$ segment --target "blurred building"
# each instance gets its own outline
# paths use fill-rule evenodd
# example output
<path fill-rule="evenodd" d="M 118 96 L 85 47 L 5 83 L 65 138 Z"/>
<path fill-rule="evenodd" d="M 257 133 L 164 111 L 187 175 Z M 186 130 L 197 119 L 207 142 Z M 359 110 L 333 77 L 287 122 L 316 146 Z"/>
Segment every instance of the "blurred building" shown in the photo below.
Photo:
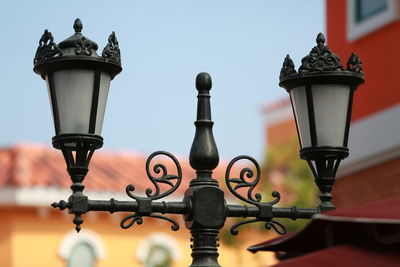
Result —
<path fill-rule="evenodd" d="M 334 195 L 333 202 L 339 207 L 347 206 L 374 200 L 388 198 L 400 195 L 400 87 L 397 82 L 400 59 L 400 51 L 397 46 L 400 41 L 400 21 L 398 20 L 399 4 L 397 0 L 327 0 L 326 4 L 327 12 L 327 39 L 329 48 L 340 56 L 344 66 L 352 52 L 356 52 L 361 58 L 366 81 L 355 93 L 349 141 L 350 156 L 341 163 L 334 188 Z M 297 135 L 290 102 L 288 98 L 265 106 L 263 110 L 265 121 L 265 140 L 267 148 L 288 142 Z"/>
<path fill-rule="evenodd" d="M 343 64 L 351 52 L 355 52 L 361 57 L 366 82 L 355 93 L 349 143 L 350 155 L 348 159 L 343 162 L 338 175 L 338 179 L 334 188 L 335 202 L 338 206 L 346 206 L 367 201 L 400 196 L 400 87 L 397 82 L 398 76 L 398 65 L 400 61 L 400 51 L 397 46 L 400 41 L 399 0 L 347 0 L 334 1 L 328 0 L 326 4 L 327 12 L 327 37 L 330 48 L 342 57 Z"/>
<path fill-rule="evenodd" d="M 66 210 L 62 212 L 51 207 L 51 203 L 62 199 L 66 200 L 71 193 L 69 187 L 71 183 L 67 173 L 62 153 L 51 148 L 37 145 L 20 145 L 0 150 L 0 232 L 0 267 L 40 267 L 44 266 L 61 267 L 101 267 L 124 266 L 171 267 L 189 266 L 191 262 L 190 236 L 181 217 L 168 215 L 179 222 L 180 230 L 174 233 L 169 222 L 144 217 L 142 226 L 134 224 L 130 229 L 121 229 L 119 223 L 128 213 L 89 212 L 83 216 L 84 221 L 81 232 L 77 234 L 72 223 L 73 217 Z M 105 199 L 130 200 L 125 193 L 126 185 L 133 183 L 139 193 L 153 187 L 145 171 L 146 156 L 130 152 L 122 152 L 114 153 L 96 152 L 92 160 L 89 173 L 84 182 L 85 186 L 84 192 L 92 199 Z M 226 245 L 221 237 L 220 262 L 223 266 L 244 266 L 249 263 L 253 266 L 264 266 L 273 261 L 272 255 L 253 255 L 247 251 L 245 247 L 268 237 L 250 229 L 239 234 L 237 243 Z M 183 182 L 171 200 L 181 200 L 191 178 L 196 177 L 187 160 L 180 158 L 183 174 Z M 223 178 L 226 165 L 223 161 L 220 166 L 214 173 L 214 177 Z M 177 173 L 173 163 L 161 158 L 159 162 L 166 165 L 170 173 Z M 227 222 L 225 226 L 229 227 L 231 223 Z"/>

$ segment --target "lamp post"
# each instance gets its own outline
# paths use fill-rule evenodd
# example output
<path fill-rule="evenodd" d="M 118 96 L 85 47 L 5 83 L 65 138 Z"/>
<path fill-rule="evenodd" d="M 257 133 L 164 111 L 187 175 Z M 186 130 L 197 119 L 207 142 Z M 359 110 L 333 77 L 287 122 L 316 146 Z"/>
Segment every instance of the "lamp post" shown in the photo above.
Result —
<path fill-rule="evenodd" d="M 141 224 L 147 216 L 171 222 L 171 229 L 175 231 L 179 229 L 179 223 L 163 214 L 180 214 L 184 216 L 186 228 L 190 230 L 192 237 L 192 266 L 218 266 L 218 234 L 228 217 L 254 217 L 231 226 L 231 233 L 235 235 L 238 227 L 244 224 L 263 221 L 266 229 L 273 229 L 280 234 L 286 233 L 285 227 L 275 218 L 310 219 L 314 214 L 333 209 L 331 191 L 339 163 L 348 155 L 347 143 L 353 94 L 354 90 L 364 81 L 360 60 L 353 53 L 345 71 L 338 58 L 324 44 L 325 40 L 321 33 L 317 38 L 317 46 L 304 58 L 298 72 L 294 68 L 293 62 L 288 55 L 284 62 L 280 77 L 280 86 L 284 87 L 290 94 L 301 146 L 300 156 L 309 163 L 320 191 L 321 204 L 316 208 L 280 207 L 274 206 L 280 201 L 280 194 L 274 191 L 272 195 L 274 200 L 264 203 L 260 194 L 253 192 L 260 179 L 260 167 L 256 160 L 248 156 L 238 156 L 229 163 L 226 170 L 225 181 L 229 190 L 234 196 L 250 205 L 227 204 L 223 192 L 212 175 L 219 162 L 218 150 L 213 137 L 210 100 L 211 78 L 208 73 L 199 73 L 196 79 L 196 87 L 198 91 L 197 119 L 195 123 L 196 131 L 189 158 L 191 167 L 196 171 L 196 178 L 192 179 L 182 201 L 170 202 L 159 200 L 173 193 L 180 185 L 182 178 L 182 171 L 179 161 L 170 153 L 161 150 L 150 155 L 146 162 L 146 172 L 154 187 L 146 189 L 145 196 L 136 195 L 134 185 L 127 185 L 126 192 L 133 201 L 103 200 L 92 200 L 83 194 L 84 187 L 83 183 L 93 152 L 102 146 L 103 140 L 100 135 L 110 81 L 121 71 L 120 52 L 114 31 L 110 36 L 101 56 L 96 55 L 97 45 L 81 34 L 82 24 L 78 18 L 74 24 L 75 34 L 57 45 L 54 41 L 51 33 L 46 30 L 39 42 L 39 46 L 34 61 L 34 71 L 46 80 L 52 107 L 56 134 L 53 138 L 53 146 L 62 151 L 72 183 L 72 194 L 67 201 L 62 200 L 51 205 L 61 210 L 66 209 L 75 216 L 73 222 L 78 233 L 83 222 L 81 215 L 90 211 L 130 212 L 119 224 L 125 229 L 131 227 L 134 223 Z M 255 168 L 243 168 L 238 177 L 232 177 L 231 173 L 232 167 L 240 160 L 249 160 Z M 160 154 L 171 159 L 176 167 L 176 171 L 172 174 L 163 163 L 152 164 L 153 159 Z M 247 194 L 241 195 L 240 188 L 247 190 Z M 153 170 L 159 176 L 154 176 L 151 171 L 151 165 Z"/>

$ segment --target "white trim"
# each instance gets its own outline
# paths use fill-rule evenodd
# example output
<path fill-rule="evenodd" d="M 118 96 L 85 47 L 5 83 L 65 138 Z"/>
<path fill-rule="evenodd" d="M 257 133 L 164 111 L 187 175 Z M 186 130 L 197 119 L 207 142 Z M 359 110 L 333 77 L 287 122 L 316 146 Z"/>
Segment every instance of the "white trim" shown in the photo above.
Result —
<path fill-rule="evenodd" d="M 355 8 L 356 0 L 347 0 L 347 39 L 351 42 L 356 40 L 384 26 L 394 21 L 398 18 L 398 0 L 386 0 L 388 6 L 387 10 L 372 16 L 360 22 L 355 22 Z"/>
<path fill-rule="evenodd" d="M 139 244 L 137 251 L 136 256 L 139 261 L 143 263 L 145 262 L 151 246 L 154 245 L 158 245 L 164 247 L 170 251 L 173 260 L 176 261 L 180 261 L 182 257 L 178 242 L 175 238 L 170 235 L 161 232 L 157 232 L 152 234 Z"/>
<path fill-rule="evenodd" d="M 394 148 L 396 149 L 379 154 L 370 157 L 354 163 L 350 165 L 346 164 L 340 167 L 337 174 L 337 178 L 343 177 L 362 170 L 375 166 L 379 164 L 390 160 L 396 158 L 400 157 L 400 147 Z M 343 162 L 346 163 L 346 161 Z"/>
<path fill-rule="evenodd" d="M 348 159 L 344 160 L 339 169 L 337 175 L 337 177 L 345 176 L 355 172 L 381 163 L 400 156 L 400 103 L 394 106 L 355 122 L 351 124 L 349 139 L 349 148 L 350 154 Z"/>
<path fill-rule="evenodd" d="M 95 255 L 97 259 L 104 259 L 106 256 L 106 251 L 104 247 L 103 243 L 100 237 L 94 232 L 87 229 L 82 229 L 79 234 L 74 231 L 69 231 L 62 241 L 58 251 L 59 256 L 64 260 L 68 260 L 70 256 L 72 249 L 78 244 L 82 242 L 88 243 L 93 248 Z"/>
<path fill-rule="evenodd" d="M 274 124 L 283 122 L 289 120 L 294 120 L 292 107 L 290 102 L 289 102 L 285 105 L 276 109 L 276 110 L 265 112 L 264 118 L 265 124 L 267 127 Z"/>
<path fill-rule="evenodd" d="M 50 203 L 57 202 L 60 200 L 67 200 L 72 193 L 70 189 L 55 187 L 36 186 L 34 187 L 4 187 L 0 188 L 0 206 L 12 205 L 23 206 L 45 206 L 49 207 Z M 127 196 L 125 192 L 105 191 L 99 191 L 85 190 L 84 192 L 90 199 L 97 200 L 105 200 L 113 198 L 123 201 L 126 200 L 133 200 Z M 167 196 L 164 200 L 174 201 L 178 201 L 182 200 L 183 195 L 177 195 L 175 196 Z"/>

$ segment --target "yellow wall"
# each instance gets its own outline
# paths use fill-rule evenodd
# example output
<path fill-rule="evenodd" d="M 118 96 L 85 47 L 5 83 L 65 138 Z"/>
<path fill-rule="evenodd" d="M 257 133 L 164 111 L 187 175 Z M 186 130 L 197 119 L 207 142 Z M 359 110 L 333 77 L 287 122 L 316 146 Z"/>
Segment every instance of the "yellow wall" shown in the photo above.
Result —
<path fill-rule="evenodd" d="M 38 208 L 28 208 L 14 207 L 14 212 L 10 209 L 0 209 L 1 220 L 0 225 L 0 267 L 66 267 L 65 261 L 57 254 L 62 241 L 68 232 L 73 229 L 72 216 L 56 210 L 46 209 L 44 213 L 42 208 L 42 215 L 38 216 Z M 176 263 L 173 267 L 189 266 L 191 262 L 189 236 L 189 232 L 185 229 L 184 224 L 180 221 L 181 229 L 177 232 L 171 231 L 169 223 L 152 219 L 145 218 L 142 225 L 135 225 L 126 230 L 120 228 L 117 218 L 123 218 L 116 214 L 99 213 L 94 218 L 84 217 L 85 221 L 81 228 L 89 229 L 97 234 L 101 239 L 107 253 L 106 258 L 98 261 L 96 267 L 107 267 L 116 266 L 120 267 L 141 266 L 136 257 L 136 251 L 140 243 L 155 231 L 166 233 L 177 239 L 182 256 L 181 261 Z M 242 233 L 241 242 L 232 246 L 225 246 L 221 243 L 219 263 L 223 266 L 265 266 L 272 263 L 271 254 L 264 253 L 252 254 L 244 249 L 248 246 L 264 240 L 271 237 L 267 235 L 247 231 Z"/>

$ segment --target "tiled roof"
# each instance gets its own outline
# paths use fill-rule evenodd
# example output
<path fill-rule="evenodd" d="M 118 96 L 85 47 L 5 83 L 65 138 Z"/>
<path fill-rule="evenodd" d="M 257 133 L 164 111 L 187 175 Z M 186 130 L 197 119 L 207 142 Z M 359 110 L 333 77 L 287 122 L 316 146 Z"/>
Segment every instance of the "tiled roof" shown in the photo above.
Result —
<path fill-rule="evenodd" d="M 50 147 L 35 145 L 25 145 L 18 145 L 8 148 L 0 149 L 0 188 L 9 187 L 19 188 L 24 187 L 49 187 L 68 188 L 72 183 L 66 170 L 66 166 L 61 152 Z M 95 152 L 89 167 L 89 172 L 84 181 L 85 190 L 106 191 L 125 191 L 125 187 L 129 184 L 134 184 L 137 191 L 142 192 L 148 187 L 154 188 L 147 176 L 145 168 L 145 163 L 148 156 L 131 152 L 104 152 L 100 150 Z M 195 177 L 195 171 L 191 168 L 187 159 L 182 157 L 178 157 L 182 167 L 183 177 L 182 183 L 177 193 L 182 194 L 185 192 L 191 179 Z M 217 178 L 222 182 L 226 166 L 226 162 L 222 162 L 218 168 L 214 171 L 213 177 Z M 177 170 L 171 161 L 160 157 L 161 163 L 164 163 L 171 174 L 177 174 Z M 159 163 L 153 160 L 154 164 Z"/>

